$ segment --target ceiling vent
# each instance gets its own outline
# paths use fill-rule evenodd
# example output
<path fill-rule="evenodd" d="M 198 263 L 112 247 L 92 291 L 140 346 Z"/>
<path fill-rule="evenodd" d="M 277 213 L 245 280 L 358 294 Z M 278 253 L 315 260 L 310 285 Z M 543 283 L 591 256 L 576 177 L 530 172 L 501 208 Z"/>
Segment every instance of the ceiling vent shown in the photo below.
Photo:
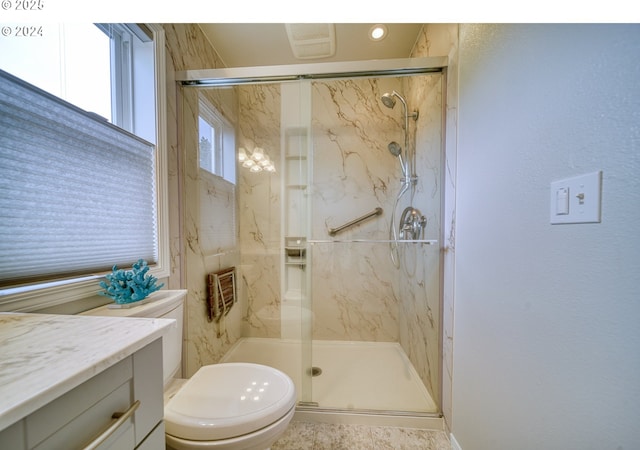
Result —
<path fill-rule="evenodd" d="M 299 24 L 285 24 L 287 34 L 291 48 L 295 57 L 299 59 L 304 59 L 325 58 L 335 55 L 335 24 L 307 23 L 301 23 Z"/>

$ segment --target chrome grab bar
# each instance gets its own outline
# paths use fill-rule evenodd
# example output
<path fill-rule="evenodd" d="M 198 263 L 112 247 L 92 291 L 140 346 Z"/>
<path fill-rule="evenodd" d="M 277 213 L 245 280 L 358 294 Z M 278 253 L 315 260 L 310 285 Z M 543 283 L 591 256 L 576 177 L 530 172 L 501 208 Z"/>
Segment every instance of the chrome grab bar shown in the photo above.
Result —
<path fill-rule="evenodd" d="M 103 443 L 121 426 L 132 416 L 136 410 L 140 405 L 140 401 L 136 400 L 127 411 L 123 412 L 116 412 L 112 414 L 112 419 L 117 419 L 112 422 L 106 430 L 105 430 L 96 438 L 93 441 L 83 448 L 83 450 L 91 450 L 95 449 Z"/>
<path fill-rule="evenodd" d="M 383 210 L 381 207 L 376 207 L 372 212 L 368 213 L 341 226 L 334 228 L 328 230 L 329 235 L 333 236 L 339 232 L 345 229 L 355 225 L 371 217 L 376 216 L 382 214 Z"/>

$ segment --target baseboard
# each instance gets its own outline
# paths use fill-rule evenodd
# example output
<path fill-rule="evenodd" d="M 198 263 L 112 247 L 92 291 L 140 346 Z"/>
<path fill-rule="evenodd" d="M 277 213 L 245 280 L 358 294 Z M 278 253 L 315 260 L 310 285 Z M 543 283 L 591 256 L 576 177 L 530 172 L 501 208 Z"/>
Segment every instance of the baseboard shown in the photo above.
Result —
<path fill-rule="evenodd" d="M 452 450 L 462 450 L 461 446 L 459 445 L 454 436 L 452 432 L 450 435 L 451 446 Z"/>

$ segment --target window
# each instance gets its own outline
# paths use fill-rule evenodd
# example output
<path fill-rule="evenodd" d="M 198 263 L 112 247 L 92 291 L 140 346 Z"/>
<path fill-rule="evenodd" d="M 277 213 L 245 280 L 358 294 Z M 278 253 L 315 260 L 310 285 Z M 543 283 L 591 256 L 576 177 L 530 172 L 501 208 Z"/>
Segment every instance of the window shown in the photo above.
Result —
<path fill-rule="evenodd" d="M 114 263 L 123 268 L 143 257 L 152 265 L 151 273 L 160 278 L 168 276 L 168 245 L 164 140 L 155 124 L 164 121 L 164 38 L 161 26 L 106 25 L 60 26 L 51 40 L 44 39 L 39 43 L 44 49 L 19 47 L 12 38 L 0 40 L 0 138 L 0 310 L 31 310 L 44 305 L 50 306 L 95 294 L 99 289 L 97 281 Z M 49 62 L 55 66 L 46 66 L 36 55 L 44 55 L 57 48 Z M 20 61 L 38 61 L 38 66 L 21 65 Z M 73 94 L 84 86 L 84 94 Z"/>
<path fill-rule="evenodd" d="M 41 37 L 30 39 L 8 38 L 0 39 L 1 69 L 72 104 L 106 119 L 110 122 L 155 144 L 155 113 L 154 44 L 151 31 L 147 26 L 135 24 L 68 24 L 45 24 Z"/>
<path fill-rule="evenodd" d="M 112 123 L 151 142 L 155 142 L 155 118 L 153 114 L 148 114 L 149 110 L 145 105 L 153 105 L 155 96 L 154 85 L 154 45 L 151 33 L 147 26 L 135 24 L 97 24 L 96 26 L 109 38 L 110 44 L 111 87 Z"/>
<path fill-rule="evenodd" d="M 90 111 L 110 121 L 111 117 L 110 54 L 110 41 L 108 36 L 93 24 L 43 24 L 42 36 L 36 39 L 0 38 L 0 52 L 3 56 L 0 62 L 0 68 L 23 80 L 71 103 L 85 110 Z"/>
<path fill-rule="evenodd" d="M 199 156 L 200 168 L 223 178 L 231 183 L 235 184 L 236 180 L 235 143 L 235 131 L 231 125 L 205 98 L 201 96 L 199 102 Z"/>
<path fill-rule="evenodd" d="M 200 220 L 199 227 L 201 248 L 204 255 L 211 255 L 227 251 L 236 247 L 236 216 L 235 186 L 236 176 L 235 143 L 235 131 L 233 127 L 201 94 L 199 100 L 199 153 L 200 173 L 199 178 Z"/>

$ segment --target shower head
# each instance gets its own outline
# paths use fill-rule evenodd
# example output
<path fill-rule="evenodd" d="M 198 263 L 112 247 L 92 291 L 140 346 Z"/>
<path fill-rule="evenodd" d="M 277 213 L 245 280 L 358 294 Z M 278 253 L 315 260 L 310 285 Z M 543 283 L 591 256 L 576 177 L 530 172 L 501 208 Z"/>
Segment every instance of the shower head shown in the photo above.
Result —
<path fill-rule="evenodd" d="M 408 178 L 408 170 L 402 157 L 402 149 L 400 145 L 395 141 L 393 141 L 388 144 L 388 149 L 393 156 L 398 157 L 400 164 L 403 176 L 405 180 Z"/>
<path fill-rule="evenodd" d="M 407 104 L 403 96 L 394 90 L 390 93 L 385 93 L 380 97 L 383 103 L 387 108 L 393 109 L 396 103 L 396 99 L 393 97 L 397 97 L 402 102 L 404 110 L 405 117 L 405 121 L 408 120 L 408 117 L 412 117 L 416 121 L 418 117 L 418 113 L 419 112 L 415 111 L 409 115 L 407 108 Z"/>
<path fill-rule="evenodd" d="M 392 93 L 386 93 L 382 95 L 381 99 L 384 105 L 389 108 L 393 109 L 396 103 L 396 101 L 393 97 L 395 93 L 395 91 Z"/>
<path fill-rule="evenodd" d="M 392 155 L 397 157 L 401 155 L 402 150 L 400 146 L 396 141 L 393 141 L 388 144 L 388 149 Z"/>

